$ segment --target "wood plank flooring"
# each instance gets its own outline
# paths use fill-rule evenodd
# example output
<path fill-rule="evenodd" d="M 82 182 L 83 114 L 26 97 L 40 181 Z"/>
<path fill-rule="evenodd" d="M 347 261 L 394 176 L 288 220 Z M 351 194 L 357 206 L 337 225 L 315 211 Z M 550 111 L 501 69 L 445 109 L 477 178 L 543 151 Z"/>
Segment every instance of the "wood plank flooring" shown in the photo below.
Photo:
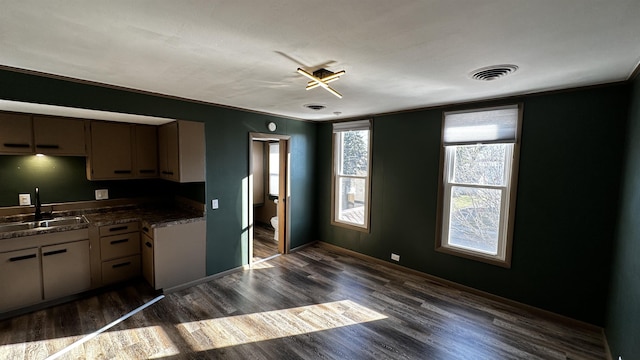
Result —
<path fill-rule="evenodd" d="M 293 253 L 259 263 L 251 270 L 239 271 L 181 291 L 169 294 L 162 300 L 65 355 L 64 359 L 421 359 L 605 359 L 603 340 L 599 332 L 552 321 L 513 307 L 443 285 L 415 274 L 349 256 L 342 252 L 319 245 L 314 245 Z M 0 322 L 0 359 L 43 359 L 155 297 L 155 293 L 141 282 L 119 289 Z"/>
<path fill-rule="evenodd" d="M 274 239 L 274 231 L 273 229 L 261 224 L 256 224 L 254 227 L 253 257 L 253 263 L 267 258 L 274 255 L 278 254 L 278 243 Z"/>

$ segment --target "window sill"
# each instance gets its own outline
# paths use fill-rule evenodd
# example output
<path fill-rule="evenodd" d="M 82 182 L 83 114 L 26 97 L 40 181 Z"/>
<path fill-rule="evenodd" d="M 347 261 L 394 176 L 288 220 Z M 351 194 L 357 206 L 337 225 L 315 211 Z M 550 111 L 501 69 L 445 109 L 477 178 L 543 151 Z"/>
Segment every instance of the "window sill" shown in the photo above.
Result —
<path fill-rule="evenodd" d="M 370 233 L 370 229 L 367 227 L 360 226 L 349 223 L 343 222 L 341 222 L 333 220 L 331 223 L 331 225 L 349 229 L 359 231 L 359 232 Z"/>
<path fill-rule="evenodd" d="M 504 260 L 488 255 L 484 255 L 480 253 L 476 253 L 471 251 L 438 245 L 437 245 L 435 249 L 438 252 L 460 257 L 501 267 L 506 268 L 511 268 L 511 262 L 509 257 Z"/>

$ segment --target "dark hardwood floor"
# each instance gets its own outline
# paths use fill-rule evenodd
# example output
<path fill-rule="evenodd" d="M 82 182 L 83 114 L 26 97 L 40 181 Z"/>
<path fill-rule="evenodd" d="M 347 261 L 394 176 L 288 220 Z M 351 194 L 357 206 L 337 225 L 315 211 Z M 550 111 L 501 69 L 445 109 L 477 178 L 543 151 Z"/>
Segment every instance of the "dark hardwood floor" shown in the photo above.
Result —
<path fill-rule="evenodd" d="M 278 243 L 274 239 L 274 232 L 273 228 L 260 224 L 256 224 L 254 227 L 253 257 L 253 262 L 259 261 L 267 258 L 274 255 L 278 254 Z"/>
<path fill-rule="evenodd" d="M 413 273 L 360 259 L 321 245 L 315 245 L 260 263 L 250 270 L 234 272 L 205 283 L 174 293 L 65 355 L 63 359 L 189 359 L 212 358 L 239 359 L 605 359 L 603 340 L 599 331 L 546 319 L 529 312 L 444 285 Z M 0 322 L 0 359 L 43 359 L 153 298 L 155 294 L 143 283 L 136 284 Z"/>

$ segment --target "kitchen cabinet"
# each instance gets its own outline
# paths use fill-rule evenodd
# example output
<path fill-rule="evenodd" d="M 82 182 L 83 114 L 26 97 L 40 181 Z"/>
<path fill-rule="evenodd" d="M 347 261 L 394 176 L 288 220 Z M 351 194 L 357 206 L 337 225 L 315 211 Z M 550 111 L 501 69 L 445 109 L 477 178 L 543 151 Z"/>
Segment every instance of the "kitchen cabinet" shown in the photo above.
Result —
<path fill-rule="evenodd" d="M 121 123 L 116 123 L 101 121 L 91 121 L 90 126 L 90 152 L 87 162 L 87 179 L 93 180 L 129 179 L 133 177 L 133 160 L 132 156 L 133 140 L 133 124 Z"/>
<path fill-rule="evenodd" d="M 35 152 L 50 155 L 83 156 L 87 155 L 85 143 L 85 120 L 43 116 L 33 116 L 33 127 L 35 143 Z"/>
<path fill-rule="evenodd" d="M 182 183 L 191 182 L 203 182 L 205 177 L 205 150 L 204 125 L 203 123 L 180 120 L 159 126 L 158 132 L 159 163 L 160 171 L 160 177 L 164 179 Z"/>
<path fill-rule="evenodd" d="M 91 287 L 90 266 L 89 239 L 80 241 L 41 247 L 44 300 L 50 300 L 82 292 L 87 290 Z"/>
<path fill-rule="evenodd" d="M 0 115 L 0 154 L 32 154 L 34 150 L 32 136 L 32 120 L 30 115 L 9 113 L 2 112 Z"/>
<path fill-rule="evenodd" d="M 0 240 L 0 288 L 2 292 L 0 296 L 0 312 L 10 311 L 89 290 L 91 285 L 89 236 L 87 228 L 14 238 Z"/>
<path fill-rule="evenodd" d="M 0 296 L 0 312 L 6 311 L 34 304 L 42 301 L 42 273 L 40 269 L 40 253 L 37 247 L 0 253 L 0 286 L 2 289 L 2 296 Z"/>
<path fill-rule="evenodd" d="M 202 220 L 193 222 L 153 228 L 143 227 L 143 273 L 148 282 L 156 289 L 167 289 L 206 277 L 206 222 Z"/>
<path fill-rule="evenodd" d="M 141 268 L 140 249 L 140 238 L 139 223 L 137 221 L 121 224 L 117 224 L 99 227 L 99 236 L 102 285 L 105 285 L 126 280 L 140 275 Z"/>
<path fill-rule="evenodd" d="M 158 176 L 158 150 L 157 127 L 149 125 L 135 125 L 135 147 L 134 176 L 138 178 L 154 178 Z"/>

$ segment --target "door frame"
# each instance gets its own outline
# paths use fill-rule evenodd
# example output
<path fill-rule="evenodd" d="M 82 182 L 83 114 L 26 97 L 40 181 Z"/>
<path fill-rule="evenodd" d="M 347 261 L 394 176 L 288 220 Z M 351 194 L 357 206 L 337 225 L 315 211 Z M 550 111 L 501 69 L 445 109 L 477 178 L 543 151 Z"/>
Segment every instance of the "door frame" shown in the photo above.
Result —
<path fill-rule="evenodd" d="M 270 139 L 279 141 L 279 163 L 280 167 L 279 172 L 279 188 L 277 213 L 278 221 L 278 254 L 287 254 L 290 250 L 290 205 L 290 144 L 291 136 L 276 134 L 249 132 L 249 150 L 248 154 L 249 162 L 249 167 L 248 171 L 249 175 L 248 204 L 247 203 L 249 224 L 249 242 L 248 247 L 249 253 L 248 261 L 250 265 L 253 263 L 253 232 L 254 220 L 253 197 L 253 144 L 254 140 L 259 140 L 266 141 Z"/>

